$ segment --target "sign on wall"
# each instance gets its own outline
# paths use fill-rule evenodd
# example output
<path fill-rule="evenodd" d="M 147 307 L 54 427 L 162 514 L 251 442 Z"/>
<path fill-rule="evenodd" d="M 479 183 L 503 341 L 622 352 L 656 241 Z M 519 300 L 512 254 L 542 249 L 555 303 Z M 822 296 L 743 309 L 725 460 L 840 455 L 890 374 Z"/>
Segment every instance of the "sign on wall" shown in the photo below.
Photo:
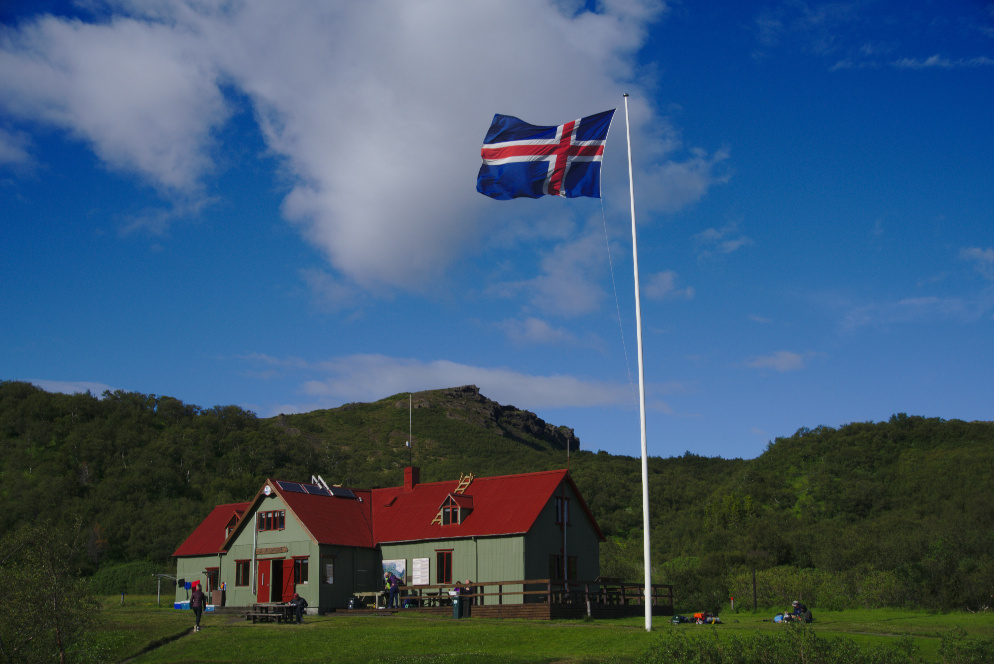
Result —
<path fill-rule="evenodd" d="M 412 561 L 412 570 L 411 585 L 427 585 L 430 583 L 429 564 L 429 558 L 414 558 Z"/>
<path fill-rule="evenodd" d="M 383 570 L 383 578 L 385 583 L 391 573 L 395 575 L 400 579 L 402 583 L 406 583 L 406 559 L 397 559 L 395 560 L 384 560 L 382 564 Z"/>

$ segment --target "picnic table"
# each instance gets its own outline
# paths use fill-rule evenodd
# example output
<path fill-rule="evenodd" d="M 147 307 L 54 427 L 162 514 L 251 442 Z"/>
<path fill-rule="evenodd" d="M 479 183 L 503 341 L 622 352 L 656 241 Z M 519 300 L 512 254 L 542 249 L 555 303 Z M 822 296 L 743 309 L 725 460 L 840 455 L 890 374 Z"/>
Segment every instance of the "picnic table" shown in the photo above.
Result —
<path fill-rule="evenodd" d="M 253 604 L 250 612 L 246 613 L 246 619 L 251 619 L 252 623 L 261 622 L 292 622 L 294 619 L 294 607 L 287 603 L 276 602 Z"/>
<path fill-rule="evenodd" d="M 369 591 L 365 592 L 357 592 L 353 594 L 362 599 L 368 604 L 371 600 L 374 608 L 380 608 L 380 599 L 383 599 L 383 608 L 387 607 L 386 606 L 387 595 L 385 591 Z"/>

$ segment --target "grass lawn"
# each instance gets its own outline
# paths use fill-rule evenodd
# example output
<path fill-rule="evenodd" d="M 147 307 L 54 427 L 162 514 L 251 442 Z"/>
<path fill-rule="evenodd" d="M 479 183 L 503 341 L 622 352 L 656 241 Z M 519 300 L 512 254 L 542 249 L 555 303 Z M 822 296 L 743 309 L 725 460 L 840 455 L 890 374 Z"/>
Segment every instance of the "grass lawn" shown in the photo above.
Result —
<path fill-rule="evenodd" d="M 942 636 L 960 628 L 970 637 L 994 638 L 994 614 L 950 613 L 946 614 L 896 609 L 876 609 L 835 612 L 814 611 L 815 621 L 810 627 L 819 635 L 824 637 L 843 636 L 850 638 L 862 646 L 879 645 L 891 645 L 902 637 L 911 636 L 927 661 L 939 662 L 938 650 Z M 772 622 L 773 611 L 766 615 L 744 613 L 722 615 L 723 624 L 714 628 L 724 633 L 736 633 L 746 637 L 758 630 L 781 631 L 789 626 Z"/>
<path fill-rule="evenodd" d="M 725 614 L 721 626 L 671 625 L 665 618 L 654 618 L 653 633 L 645 632 L 643 617 L 614 620 L 533 622 L 517 620 L 461 619 L 408 615 L 350 616 L 343 613 L 308 617 L 304 625 L 250 624 L 236 614 L 205 614 L 200 633 L 189 632 L 193 622 L 192 612 L 155 607 L 155 598 L 128 598 L 122 608 L 119 598 L 107 598 L 90 637 L 93 648 L 100 654 L 99 662 L 119 662 L 136 655 L 153 644 L 162 644 L 133 659 L 134 664 L 165 662 L 206 662 L 250 664 L 283 661 L 298 663 L 435 662 L 556 663 L 634 662 L 668 631 L 698 634 L 710 631 L 747 638 L 759 631 L 777 632 L 791 627 L 771 622 L 771 614 Z M 819 637 L 846 636 L 865 646 L 894 644 L 903 636 L 912 637 L 927 662 L 939 662 L 937 651 L 941 635 L 961 628 L 970 637 L 994 638 L 994 615 L 961 613 L 941 614 L 894 610 L 815 612 L 814 629 Z"/>

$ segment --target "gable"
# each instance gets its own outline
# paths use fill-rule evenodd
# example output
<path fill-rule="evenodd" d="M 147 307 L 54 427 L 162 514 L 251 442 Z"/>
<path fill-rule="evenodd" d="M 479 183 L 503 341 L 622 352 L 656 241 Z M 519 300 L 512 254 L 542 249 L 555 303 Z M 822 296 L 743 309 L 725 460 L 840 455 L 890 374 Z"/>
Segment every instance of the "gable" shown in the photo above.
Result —
<path fill-rule="evenodd" d="M 246 527 L 255 527 L 256 515 L 269 509 L 266 504 L 269 499 L 276 499 L 286 511 L 285 519 L 297 522 L 315 543 L 373 548 L 370 492 L 336 487 L 329 490 L 315 485 L 268 479 L 246 510 L 247 515 L 229 535 L 225 541 L 226 548 Z"/>

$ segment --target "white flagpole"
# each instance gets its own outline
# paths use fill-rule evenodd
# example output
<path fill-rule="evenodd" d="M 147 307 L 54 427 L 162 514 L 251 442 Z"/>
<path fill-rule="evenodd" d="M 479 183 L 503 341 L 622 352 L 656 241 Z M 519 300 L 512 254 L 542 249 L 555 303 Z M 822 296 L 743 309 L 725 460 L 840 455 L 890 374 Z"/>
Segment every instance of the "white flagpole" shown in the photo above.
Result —
<path fill-rule="evenodd" d="M 628 164 L 630 187 L 635 297 L 637 337 L 641 438 L 641 459 L 642 481 L 644 548 L 644 584 L 645 629 L 651 632 L 652 625 L 650 543 L 650 530 L 649 507 L 647 449 L 646 428 L 642 332 L 641 320 L 639 275 L 635 215 L 634 192 L 630 131 L 628 112 L 628 94 L 624 93 L 625 103 L 626 131 L 628 147 Z"/>

